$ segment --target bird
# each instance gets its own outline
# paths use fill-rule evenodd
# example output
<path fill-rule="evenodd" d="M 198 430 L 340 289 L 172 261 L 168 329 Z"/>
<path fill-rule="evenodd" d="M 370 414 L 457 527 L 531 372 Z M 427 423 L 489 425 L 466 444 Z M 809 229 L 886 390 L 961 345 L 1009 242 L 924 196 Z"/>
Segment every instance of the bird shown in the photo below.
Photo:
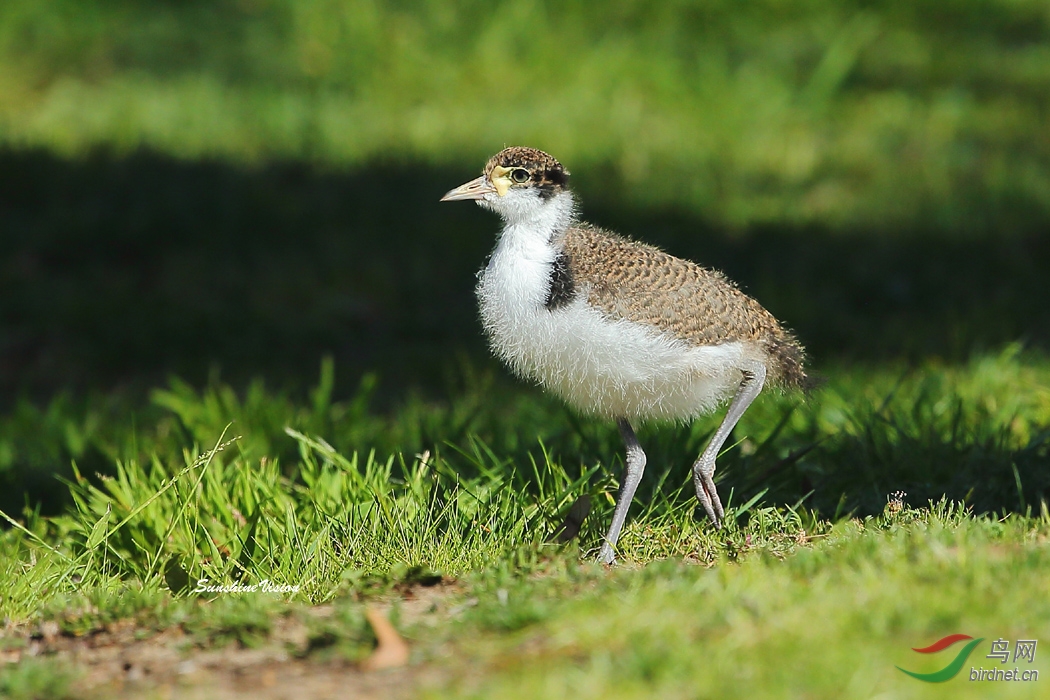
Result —
<path fill-rule="evenodd" d="M 807 383 L 804 349 L 794 335 L 722 273 L 580 220 L 578 203 L 568 184 L 569 173 L 556 158 L 538 149 L 514 145 L 489 158 L 480 176 L 446 193 L 440 201 L 471 201 L 499 215 L 504 225 L 486 265 L 478 274 L 476 290 L 481 320 L 492 351 L 520 377 L 535 382 L 583 414 L 615 420 L 626 449 L 625 472 L 610 524 L 597 560 L 610 565 L 616 561 L 616 545 L 647 463 L 633 425 L 655 421 L 688 422 L 729 402 L 726 415 L 691 469 L 696 495 L 709 520 L 718 528 L 726 516 L 713 479 L 718 453 L 743 414 L 766 385 L 799 388 Z"/>

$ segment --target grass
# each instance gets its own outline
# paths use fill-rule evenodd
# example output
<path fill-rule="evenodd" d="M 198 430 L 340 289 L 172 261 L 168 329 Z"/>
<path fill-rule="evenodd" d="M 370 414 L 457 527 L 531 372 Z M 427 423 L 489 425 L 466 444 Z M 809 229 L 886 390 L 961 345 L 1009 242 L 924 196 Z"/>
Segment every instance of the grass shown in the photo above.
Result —
<path fill-rule="evenodd" d="M 307 663 L 329 658 L 360 662 L 374 643 L 361 611 L 369 601 L 391 600 L 419 663 L 450 672 L 426 686 L 435 696 L 522 697 L 569 692 L 630 697 L 655 691 L 673 696 L 726 694 L 743 687 L 778 698 L 795 686 L 818 698 L 890 693 L 921 697 L 921 685 L 892 668 L 922 666 L 909 649 L 961 630 L 976 637 L 1039 638 L 1049 620 L 1042 591 L 1050 522 L 1046 509 L 1048 444 L 1050 365 L 1041 354 L 1012 347 L 961 367 L 928 365 L 917 370 L 830 371 L 826 386 L 802 404 L 795 396 L 765 396 L 746 417 L 720 463 L 720 486 L 730 502 L 725 530 L 705 528 L 689 486 L 687 466 L 716 423 L 643 430 L 651 467 L 620 542 L 620 569 L 607 571 L 591 562 L 611 512 L 620 463 L 614 431 L 600 422 L 578 420 L 572 431 L 543 431 L 570 416 L 542 397 L 507 389 L 508 411 L 487 415 L 456 405 L 407 406 L 385 417 L 364 409 L 368 388 L 346 401 L 333 401 L 331 363 L 307 403 L 256 387 L 241 395 L 219 384 L 200 392 L 178 382 L 153 395 L 164 419 L 120 434 L 68 429 L 101 452 L 120 456 L 97 476 L 75 466 L 67 485 L 73 502 L 63 514 L 43 518 L 30 509 L 1 537 L 0 604 L 12 641 L 51 619 L 73 640 L 130 619 L 145 636 L 180 628 L 198 649 L 275 644 L 279 619 L 310 619 L 302 605 L 335 604 L 336 617 L 305 622 L 310 640 L 294 649 Z M 388 433 L 405 439 L 408 424 L 427 423 L 446 433 L 464 415 L 471 416 L 458 442 L 420 443 L 409 453 L 354 449 Z M 405 592 L 440 581 L 454 588 L 426 613 L 402 619 L 397 611 Z M 585 495 L 593 506 L 578 538 L 568 546 L 550 543 L 571 505 Z M 213 585 L 285 584 L 282 595 L 195 593 L 203 578 Z M 542 415 L 541 442 L 510 447 L 516 423 L 498 417 Z M 25 430 L 45 436 L 57 434 L 50 422 L 101 422 L 58 405 Z M 1 683 L 28 698 L 39 679 L 33 665 L 5 670 Z M 956 680 L 965 697 L 974 688 Z"/>
<path fill-rule="evenodd" d="M 177 380 L 153 393 L 153 403 L 134 426 L 115 419 L 122 412 L 98 398 L 79 405 L 59 396 L 45 409 L 26 409 L 5 424 L 0 449 L 9 456 L 12 473 L 35 463 L 39 472 L 71 459 L 78 471 L 66 471 L 82 511 L 92 513 L 92 525 L 110 505 L 117 520 L 177 475 L 182 486 L 170 488 L 148 513 L 161 524 L 182 507 L 179 495 L 198 479 L 219 514 L 237 510 L 248 520 L 260 501 L 280 513 L 289 504 L 304 502 L 289 491 L 318 495 L 316 489 L 330 490 L 317 517 L 402 484 L 417 498 L 430 487 L 454 478 L 487 479 L 470 486 L 487 492 L 508 483 L 557 500 L 583 495 L 578 482 L 585 475 L 595 488 L 608 488 L 619 468 L 620 445 L 614 428 L 606 422 L 579 418 L 555 401 L 477 369 L 463 368 L 460 394 L 445 402 L 408 394 L 388 412 L 375 409 L 371 378 L 344 400 L 334 398 L 335 364 L 325 361 L 316 387 L 306 396 L 270 390 L 258 381 L 241 394 L 220 381 L 201 391 Z M 1011 345 L 997 353 L 976 356 L 963 367 L 928 360 L 927 364 L 830 367 L 825 386 L 811 398 L 771 393 L 749 411 L 740 426 L 740 444 L 722 457 L 720 471 L 744 501 L 764 490 L 773 502 L 789 504 L 801 499 L 828 516 L 879 512 L 888 493 L 905 489 L 919 504 L 944 495 L 970 503 L 981 512 L 1036 508 L 1046 492 L 1047 426 L 1050 422 L 1050 365 L 1043 354 Z M 712 415 L 689 426 L 644 426 L 640 434 L 652 464 L 641 494 L 653 494 L 687 485 L 690 456 L 699 452 L 719 418 Z M 187 467 L 224 436 L 239 438 L 206 467 Z M 444 493 L 428 508 L 440 508 L 450 496 Z M 157 524 L 154 540 L 167 537 Z"/>
<path fill-rule="evenodd" d="M 739 546 L 725 548 L 709 568 L 675 558 L 609 571 L 580 558 L 576 550 L 522 548 L 462 577 L 455 592 L 412 620 L 404 619 L 395 600 L 393 616 L 414 647 L 414 665 L 444 669 L 439 680 L 424 684 L 427 697 L 529 697 L 571 691 L 587 697 L 705 696 L 745 690 L 771 697 L 794 697 L 798 691 L 813 697 L 926 697 L 930 689 L 896 671 L 895 665 L 919 671 L 937 670 L 946 660 L 918 659 L 911 649 L 960 630 L 975 637 L 1013 640 L 1045 637 L 1048 616 L 1043 591 L 1050 517 L 979 517 L 944 502 L 921 508 L 893 505 L 877 516 L 831 524 L 810 521 L 804 531 L 797 515 L 757 508 L 743 537 L 726 536 Z M 305 616 L 302 608 L 264 596 L 220 597 L 210 602 L 192 596 L 174 599 L 164 592 L 144 594 L 134 587 L 100 595 L 78 595 L 37 612 L 35 620 L 59 620 L 64 634 L 81 635 L 100 632 L 107 620 L 132 618 L 143 631 L 181 627 L 197 649 L 264 645 L 282 616 Z M 334 658 L 352 662 L 365 658 L 373 642 L 361 615 L 363 603 L 341 596 L 336 615 L 310 623 L 309 640 L 299 653 L 315 664 Z M 75 676 L 57 661 L 10 666 L 0 678 L 13 697 L 36 697 L 23 688 L 67 686 Z M 950 682 L 952 692 L 963 697 L 985 697 L 988 689 L 966 682 L 966 673 Z M 355 593 L 366 601 L 384 597 L 381 587 Z M 1038 697 L 1038 684 L 1013 689 L 1022 697 Z M 989 667 L 981 652 L 970 659 L 974 666 Z M 1045 672 L 1045 662 L 1022 666 Z"/>
<path fill-rule="evenodd" d="M 1047 564 L 1046 521 L 975 519 L 942 504 L 930 509 L 907 509 L 881 518 L 842 522 L 785 557 L 762 550 L 711 570 L 667 561 L 605 578 L 571 598 L 534 584 L 509 589 L 506 605 L 535 609 L 531 624 L 518 626 L 516 635 L 487 635 L 470 648 L 494 671 L 466 683 L 468 697 L 537 697 L 570 693 L 583 697 L 707 697 L 754 693 L 766 697 L 927 697 L 933 690 L 899 673 L 893 666 L 932 671 L 949 661 L 921 659 L 909 649 L 962 629 L 974 636 L 1013 639 L 1045 634 L 1048 610 L 1041 594 L 1041 572 Z M 501 604 L 491 593 L 475 613 L 491 630 Z M 964 697 L 986 697 L 988 692 L 961 678 L 950 682 L 951 693 Z M 1018 689 L 1019 697 L 1037 697 L 1036 688 Z M 990 664 L 974 655 L 974 666 Z"/>
<path fill-rule="evenodd" d="M 77 697 L 72 688 L 77 677 L 70 669 L 50 661 L 28 660 L 16 667 L 6 669 L 0 676 L 0 691 L 7 697 L 18 700 L 30 700 L 36 698 L 52 698 L 56 700 L 65 700 Z"/>

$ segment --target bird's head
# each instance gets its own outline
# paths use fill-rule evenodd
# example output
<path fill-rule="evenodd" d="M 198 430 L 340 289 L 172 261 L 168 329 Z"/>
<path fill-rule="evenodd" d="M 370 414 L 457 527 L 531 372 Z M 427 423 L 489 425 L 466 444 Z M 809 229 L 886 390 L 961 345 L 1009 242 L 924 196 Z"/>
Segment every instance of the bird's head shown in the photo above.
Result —
<path fill-rule="evenodd" d="M 508 222 L 526 220 L 543 214 L 547 208 L 563 209 L 566 205 L 571 209 L 571 196 L 568 191 L 567 184 L 569 173 L 556 159 L 543 151 L 526 147 L 509 147 L 494 155 L 486 164 L 481 176 L 448 192 L 440 201 L 474 200 L 480 205 L 496 212 Z"/>

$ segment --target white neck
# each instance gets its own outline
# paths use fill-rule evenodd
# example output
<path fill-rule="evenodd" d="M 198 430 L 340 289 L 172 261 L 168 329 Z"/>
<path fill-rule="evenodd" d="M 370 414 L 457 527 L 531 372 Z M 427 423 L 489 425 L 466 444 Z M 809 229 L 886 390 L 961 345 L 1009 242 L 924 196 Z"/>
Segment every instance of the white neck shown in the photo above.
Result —
<path fill-rule="evenodd" d="M 570 191 L 563 191 L 544 201 L 536 191 L 512 190 L 503 197 L 493 200 L 482 201 L 478 203 L 498 213 L 505 223 L 497 248 L 506 244 L 532 246 L 539 244 L 546 246 L 550 245 L 552 238 L 572 225 L 576 217 L 576 203 Z M 505 240 L 509 238 L 520 240 L 514 241 Z"/>
<path fill-rule="evenodd" d="M 572 195 L 566 190 L 544 201 L 535 191 L 511 190 L 506 196 L 485 200 L 482 205 L 499 213 L 506 223 L 500 234 L 494 251 L 479 281 L 478 293 L 486 323 L 513 323 L 524 314 L 528 315 L 543 307 L 549 290 L 551 266 L 557 255 L 557 238 L 575 221 L 575 205 Z"/>

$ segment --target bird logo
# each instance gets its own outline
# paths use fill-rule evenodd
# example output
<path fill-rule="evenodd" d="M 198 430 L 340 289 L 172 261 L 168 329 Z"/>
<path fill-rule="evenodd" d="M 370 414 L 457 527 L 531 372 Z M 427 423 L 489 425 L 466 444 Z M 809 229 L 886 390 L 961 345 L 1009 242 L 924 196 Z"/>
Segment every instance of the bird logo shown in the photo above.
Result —
<path fill-rule="evenodd" d="M 984 638 L 975 639 L 969 635 L 961 634 L 952 634 L 945 637 L 924 648 L 912 648 L 916 653 L 931 654 L 939 652 L 963 640 L 972 640 L 964 646 L 950 663 L 938 671 L 930 673 L 918 673 L 896 666 L 900 671 L 912 677 L 925 682 L 938 683 L 947 681 L 957 675 L 974 649 Z"/>

